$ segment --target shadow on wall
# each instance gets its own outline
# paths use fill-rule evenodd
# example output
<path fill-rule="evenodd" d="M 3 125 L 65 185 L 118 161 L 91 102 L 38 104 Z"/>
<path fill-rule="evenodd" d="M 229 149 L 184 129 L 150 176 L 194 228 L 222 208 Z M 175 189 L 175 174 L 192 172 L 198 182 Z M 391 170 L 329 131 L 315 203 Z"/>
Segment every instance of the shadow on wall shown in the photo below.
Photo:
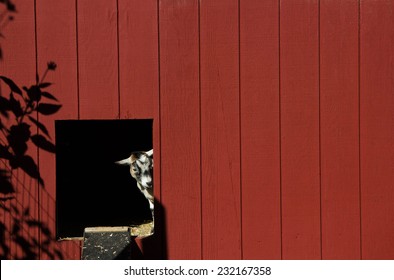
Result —
<path fill-rule="evenodd" d="M 122 251 L 115 256 L 114 260 L 164 260 L 168 259 L 167 254 L 166 243 L 165 216 L 164 210 L 160 203 L 155 202 L 155 217 L 158 219 L 155 222 L 155 233 L 148 237 L 142 239 L 136 238 L 131 240 L 131 244 Z M 90 249 L 89 253 L 94 257 L 90 259 L 97 259 L 97 255 L 95 255 L 95 249 Z M 88 254 L 86 254 L 85 257 L 89 258 Z"/>
<path fill-rule="evenodd" d="M 50 231 L 56 223 L 55 218 L 49 209 L 55 204 L 55 199 L 45 189 L 45 182 L 41 176 L 36 156 L 38 149 L 44 150 L 50 153 L 55 153 L 56 149 L 48 130 L 40 120 L 46 116 L 57 114 L 61 107 L 56 97 L 50 93 L 51 83 L 45 81 L 47 74 L 56 70 L 55 62 L 49 62 L 45 71 L 41 76 L 36 72 L 35 84 L 28 86 L 19 86 L 12 77 L 8 77 L 6 73 L 0 73 L 0 259 L 39 259 L 43 257 L 51 259 L 62 259 L 70 257 L 63 255 L 69 252 L 57 249 L 59 244 L 56 240 L 55 232 Z M 132 259 L 167 259 L 165 220 L 165 210 L 156 200 L 155 205 L 155 234 L 134 243 Z M 11 0 L 0 0 L 0 65 L 8 54 L 3 54 L 1 46 L 4 28 L 14 20 L 17 10 Z M 124 172 L 128 182 L 133 180 L 128 173 Z M 68 240 L 62 247 L 76 244 Z M 123 205 L 130 207 L 128 199 Z M 123 172 L 120 168 L 117 172 Z M 113 166 L 114 158 L 111 162 Z"/>
<path fill-rule="evenodd" d="M 167 247 L 167 243 L 166 216 L 165 209 L 159 201 L 155 201 L 155 234 L 148 238 L 142 240 L 141 245 L 142 245 L 142 249 L 144 253 L 144 259 L 149 259 L 153 260 L 157 259 L 168 260 Z"/>
<path fill-rule="evenodd" d="M 58 250 L 53 248 L 54 237 L 47 224 L 37 219 L 37 208 L 39 204 L 37 186 L 44 189 L 44 182 L 40 175 L 39 169 L 35 160 L 31 155 L 37 152 L 28 152 L 29 147 L 36 147 L 47 151 L 51 153 L 55 153 L 55 145 L 51 142 L 51 138 L 46 127 L 39 121 L 37 117 L 55 114 L 61 107 L 55 96 L 48 91 L 52 83 L 45 82 L 46 75 L 57 68 L 55 62 L 49 62 L 45 71 L 41 78 L 36 73 L 36 83 L 30 86 L 19 87 L 10 77 L 0 76 L 0 201 L 0 259 L 38 259 L 41 253 L 45 253 L 50 259 L 62 259 L 64 255 Z M 3 29 L 14 19 L 14 15 L 17 11 L 15 5 L 9 0 L 1 0 L 0 5 L 0 35 L 3 39 Z M 4 57 L 0 44 L 0 59 Z"/>
<path fill-rule="evenodd" d="M 144 259 L 149 260 L 167 260 L 168 258 L 167 252 L 166 231 L 166 217 L 165 210 L 161 203 L 155 200 L 154 204 L 155 210 L 154 234 L 153 235 L 134 242 L 132 245 L 132 254 L 131 258 L 140 260 Z M 137 245 L 137 241 L 141 245 L 139 246 Z"/>

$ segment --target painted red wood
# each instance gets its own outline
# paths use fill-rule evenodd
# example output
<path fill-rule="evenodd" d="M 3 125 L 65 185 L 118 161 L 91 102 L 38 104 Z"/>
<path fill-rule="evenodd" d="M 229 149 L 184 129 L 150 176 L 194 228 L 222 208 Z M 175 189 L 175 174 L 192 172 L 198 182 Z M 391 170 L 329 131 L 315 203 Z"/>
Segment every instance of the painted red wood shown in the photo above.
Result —
<path fill-rule="evenodd" d="M 62 106 L 61 110 L 53 116 L 43 116 L 38 119 L 46 126 L 53 142 L 55 138 L 55 120 L 60 119 L 78 119 L 78 97 L 77 64 L 76 23 L 76 9 L 75 2 L 63 1 L 38 0 L 36 3 L 37 25 L 37 37 L 38 47 L 37 52 L 39 73 L 42 75 L 47 67 L 47 62 L 52 60 L 56 62 L 58 66 L 55 72 L 49 72 L 45 81 L 54 83 L 48 90 L 56 96 Z M 51 241 L 48 245 L 44 245 L 41 251 L 40 259 L 51 259 L 55 258 L 72 259 L 80 259 L 80 241 L 62 241 L 60 242 L 55 240 L 56 227 L 56 210 L 55 203 L 56 197 L 55 158 L 55 154 L 40 150 L 39 155 L 40 172 L 45 183 L 46 187 L 40 191 L 40 221 L 50 230 L 52 237 L 52 241 L 45 231 L 41 232 L 41 242 Z M 60 251 L 60 255 L 56 254 Z"/>
<path fill-rule="evenodd" d="M 6 237 L 9 241 L 9 259 L 34 258 L 38 258 L 39 252 L 39 248 L 34 246 L 33 240 L 39 243 L 39 233 L 37 227 L 29 225 L 28 220 L 33 220 L 38 221 L 38 184 L 36 180 L 32 179 L 19 168 L 12 170 L 12 184 L 16 191 L 15 198 L 7 203 L 7 207 L 11 207 L 11 215 L 7 214 L 6 222 L 8 229 L 6 233 Z M 24 1 L 18 4 L 18 13 L 14 14 L 15 20 L 7 24 L 6 28 L 2 29 L 6 38 L 2 39 L 1 45 L 4 56 L 4 60 L 0 62 L 0 74 L 9 77 L 18 85 L 29 85 L 34 84 L 35 80 L 36 66 L 35 43 L 35 21 L 34 2 L 30 1 Z M 25 154 L 29 156 L 37 163 L 37 149 L 32 143 Z M 9 89 L 1 82 L 1 94 L 8 98 L 9 96 Z M 13 119 L 6 120 L 2 116 L 1 120 L 12 125 L 15 123 Z M 30 246 L 22 246 L 26 241 Z"/>
<path fill-rule="evenodd" d="M 257 1 L 241 1 L 240 12 L 240 37 L 241 103 L 242 183 L 242 245 L 243 259 L 281 259 L 280 188 L 279 114 L 279 8 L 278 1 Z"/>
<path fill-rule="evenodd" d="M 165 257 L 165 251 L 162 245 L 164 241 L 165 235 L 163 227 L 164 225 L 160 211 L 160 157 L 159 106 L 158 39 L 158 5 L 156 0 L 142 1 L 136 1 L 118 0 L 119 20 L 119 52 L 120 106 L 120 117 L 126 119 L 143 118 L 150 118 L 154 119 L 154 140 L 153 138 L 155 167 L 154 172 L 154 192 L 156 200 L 155 215 L 155 235 L 147 239 L 137 241 L 143 252 L 145 258 L 161 259 Z"/>
<path fill-rule="evenodd" d="M 120 0 L 118 4 L 119 12 L 119 40 L 120 94 L 120 112 L 121 118 L 152 118 L 154 114 L 154 110 L 158 95 L 158 33 L 157 10 L 157 0 L 139 1 Z"/>
<path fill-rule="evenodd" d="M 79 96 L 80 118 L 85 119 L 114 119 L 119 118 L 118 66 L 117 19 L 117 9 L 116 0 L 104 1 L 83 0 L 77 2 L 78 53 L 79 87 Z"/>
<path fill-rule="evenodd" d="M 359 161 L 358 76 L 358 1 L 320 1 L 320 34 L 321 113 L 321 171 L 322 193 L 322 258 L 327 259 L 360 259 L 360 234 Z"/>
<path fill-rule="evenodd" d="M 200 134 L 199 89 L 199 76 L 198 1 L 170 0 L 163 0 L 159 2 L 160 62 L 160 93 L 161 151 L 161 202 L 166 212 L 167 246 L 168 259 L 201 259 L 201 221 Z"/>
<path fill-rule="evenodd" d="M 39 0 L 34 1 L 18 1 L 16 18 L 4 31 L 6 38 L 1 41 L 5 59 L 0 64 L 0 74 L 12 77 L 17 83 L 26 85 L 34 83 L 36 66 L 41 74 L 50 58 L 58 63 L 58 69 L 47 77 L 54 83 L 50 88 L 63 106 L 57 115 L 41 118 L 53 136 L 53 120 L 58 119 L 87 119 L 154 118 L 156 219 L 156 235 L 139 243 L 146 258 L 195 259 L 239 259 L 392 259 L 394 255 L 393 242 L 394 223 L 393 127 L 394 123 L 393 70 L 393 4 L 389 1 L 289 0 L 249 1 L 147 0 L 54 1 Z M 16 208 L 20 211 L 29 207 L 28 216 L 54 229 L 55 180 L 54 155 L 39 150 L 38 157 L 46 188 L 38 192 L 37 182 L 19 170 L 13 171 L 13 182 L 17 192 Z M 28 226 L 22 220 L 21 236 L 32 242 L 41 242 L 41 248 L 33 248 L 33 253 L 44 259 L 55 258 L 45 248 L 45 232 Z M 79 243 L 51 241 L 49 249 L 59 249 L 65 259 L 79 258 Z M 24 253 L 7 230 L 5 234 L 10 252 L 7 258 L 22 258 Z M 10 230 L 18 213 L 0 217 Z M 37 159 L 37 148 L 29 146 L 29 155 Z M 1 83 L 2 96 L 5 86 Z"/>
<path fill-rule="evenodd" d="M 201 88 L 201 149 L 202 209 L 202 223 L 203 259 L 241 259 L 241 222 L 240 187 L 240 155 L 239 92 L 239 63 L 238 8 L 238 1 L 202 1 L 200 6 Z"/>
<path fill-rule="evenodd" d="M 319 145 L 319 74 L 318 33 L 318 1 L 281 1 L 280 22 L 281 115 L 281 152 L 282 184 L 282 250 L 284 259 L 317 259 L 321 258 L 320 213 Z"/>
<path fill-rule="evenodd" d="M 362 259 L 393 259 L 394 229 L 394 160 L 394 86 L 393 82 L 394 70 L 393 52 L 394 40 L 394 3 L 390 1 L 362 1 L 361 5 L 360 64 L 360 89 L 361 155 L 361 194 L 362 255 Z"/>

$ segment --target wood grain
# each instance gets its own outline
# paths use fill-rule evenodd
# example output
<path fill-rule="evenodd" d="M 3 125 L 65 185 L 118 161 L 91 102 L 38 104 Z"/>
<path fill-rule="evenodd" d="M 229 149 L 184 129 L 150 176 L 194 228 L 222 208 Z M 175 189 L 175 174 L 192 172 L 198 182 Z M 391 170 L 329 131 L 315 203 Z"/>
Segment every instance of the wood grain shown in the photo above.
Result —
<path fill-rule="evenodd" d="M 361 207 L 362 243 L 362 259 L 394 259 L 393 245 L 394 219 L 394 160 L 394 109 L 393 81 L 394 69 L 393 53 L 394 39 L 394 24 L 393 19 L 394 3 L 390 1 L 361 1 L 360 49 L 360 87 L 361 161 Z"/>
<path fill-rule="evenodd" d="M 77 2 L 78 53 L 79 89 L 79 113 L 81 119 L 114 119 L 119 118 L 118 59 L 117 20 L 117 9 L 116 0 L 102 1 L 83 0 Z"/>
<path fill-rule="evenodd" d="M 166 212 L 167 246 L 167 256 L 171 259 L 201 259 L 201 203 L 200 152 L 200 122 L 199 99 L 199 56 L 198 33 L 198 1 L 179 1 L 162 0 L 159 7 L 160 45 L 160 87 L 161 159 L 161 203 Z"/>
<path fill-rule="evenodd" d="M 144 1 L 135 1 L 122 0 L 118 2 L 119 24 L 119 55 L 120 117 L 126 119 L 154 119 L 153 128 L 154 162 L 155 160 L 154 173 L 155 218 L 155 233 L 152 237 L 142 240 L 136 240 L 144 255 L 144 258 L 153 259 L 161 259 L 166 258 L 165 246 L 163 246 L 165 237 L 165 215 L 161 212 L 160 199 L 161 195 L 160 174 L 160 129 L 159 106 L 159 75 L 158 71 L 159 63 L 158 40 L 158 6 L 156 0 Z"/>
<path fill-rule="evenodd" d="M 326 259 L 360 259 L 360 254 L 359 185 L 359 161 L 358 76 L 358 1 L 321 1 L 320 8 L 320 41 L 321 59 L 320 63 L 321 83 L 321 150 L 322 214 L 322 257 Z"/>
<path fill-rule="evenodd" d="M 242 198 L 242 239 L 243 259 L 281 259 L 280 177 L 279 104 L 279 9 L 277 1 L 257 1 L 241 1 L 240 12 L 240 28 L 241 110 Z"/>
<path fill-rule="evenodd" d="M 78 119 L 78 88 L 77 65 L 76 8 L 75 3 L 70 1 L 64 1 L 56 2 L 48 0 L 38 0 L 36 5 L 37 21 L 37 40 L 38 44 L 37 55 L 39 72 L 43 74 L 49 61 L 55 61 L 58 66 L 55 72 L 49 72 L 45 81 L 54 83 L 48 89 L 54 96 L 58 98 L 62 108 L 56 115 L 39 117 L 40 122 L 44 124 L 48 131 L 52 142 L 55 138 L 55 120 L 60 119 Z M 45 189 L 41 189 L 40 196 L 40 221 L 47 226 L 51 233 L 53 239 L 51 240 L 46 232 L 41 232 L 41 242 L 50 241 L 42 250 L 40 258 L 45 259 L 61 258 L 68 259 L 80 259 L 80 241 L 65 241 L 59 242 L 55 240 L 56 226 L 56 174 L 55 170 L 56 160 L 55 154 L 40 150 L 39 155 L 40 172 L 46 185 Z M 46 136 L 42 131 L 38 131 L 42 135 Z M 57 251 L 61 252 L 58 256 Z"/>
<path fill-rule="evenodd" d="M 0 40 L 5 59 L 0 62 L 0 74 L 13 78 L 18 85 L 34 84 L 36 69 L 42 74 L 49 60 L 54 60 L 59 68 L 47 77 L 53 84 L 50 89 L 63 106 L 56 115 L 40 119 L 54 137 L 54 121 L 60 119 L 153 119 L 155 160 L 156 234 L 138 243 L 147 259 L 393 259 L 394 205 L 393 144 L 394 134 L 393 59 L 393 1 L 285 0 L 250 1 L 146 0 L 97 0 L 59 1 L 37 0 L 15 2 L 18 13 L 3 32 L 6 38 Z M 55 156 L 30 146 L 28 154 L 37 161 L 47 188 L 39 190 L 37 182 L 20 170 L 13 170 L 12 181 L 17 190 L 16 209 L 20 212 L 29 207 L 28 217 L 47 225 L 50 232 L 55 231 Z M 45 259 L 57 258 L 76 259 L 80 258 L 79 243 L 58 243 L 52 239 L 48 248 L 62 252 L 56 256 L 47 251 L 46 232 L 22 223 L 21 237 L 39 244 L 30 256 Z M 14 219 L 19 217 L 15 211 L 0 220 L 10 228 L 5 233 L 10 258 L 24 258 L 24 251 L 11 234 Z M 5 85 L 1 83 L 1 94 L 6 96 Z"/>
<path fill-rule="evenodd" d="M 39 221 L 37 200 L 38 201 L 39 186 L 37 180 L 33 179 L 20 168 L 11 170 L 11 182 L 15 190 L 15 199 L 8 201 L 8 207 L 11 207 L 10 212 L 6 213 L 6 222 L 8 230 L 6 237 L 9 241 L 9 259 L 34 258 L 38 258 L 39 254 L 39 248 L 33 245 L 34 241 L 39 242 L 39 231 L 37 227 L 29 225 L 26 221 L 31 220 Z M 0 74 L 10 78 L 20 87 L 25 86 L 29 86 L 35 83 L 36 65 L 35 30 L 35 11 L 34 2 L 30 1 L 18 3 L 17 11 L 19 12 L 14 14 L 14 20 L 8 23 L 2 31 L 7 40 L 2 40 L 1 45 L 4 57 L 4 60 L 0 62 Z M 30 142 L 27 150 L 26 155 L 29 156 L 37 163 L 37 149 L 35 145 Z M 6 119 L 2 115 L 1 119 L 7 126 L 16 125 L 14 115 L 10 114 L 10 118 Z M 9 88 L 3 83 L 1 83 L 1 94 L 8 98 L 9 96 Z M 31 126 L 31 132 L 34 133 L 34 126 Z M 9 171 L 8 161 L 5 168 Z"/>
<path fill-rule="evenodd" d="M 239 259 L 241 255 L 241 216 L 240 193 L 240 157 L 239 90 L 238 1 L 202 1 L 200 10 L 201 79 L 201 142 L 202 160 L 201 175 L 202 183 L 203 259 Z"/>
<path fill-rule="evenodd" d="M 120 79 L 120 114 L 121 118 L 153 118 L 156 103 L 158 103 L 158 34 L 157 11 L 157 1 L 153 0 L 145 1 L 138 1 L 134 0 L 130 1 L 124 0 L 120 0 L 118 4 L 119 14 L 119 67 L 120 71 L 119 75 Z"/>
<path fill-rule="evenodd" d="M 320 224 L 320 198 L 319 153 L 319 80 L 318 27 L 318 1 L 281 1 L 280 22 L 281 111 L 281 152 L 282 186 L 282 258 L 287 259 L 320 259 L 321 255 Z"/>

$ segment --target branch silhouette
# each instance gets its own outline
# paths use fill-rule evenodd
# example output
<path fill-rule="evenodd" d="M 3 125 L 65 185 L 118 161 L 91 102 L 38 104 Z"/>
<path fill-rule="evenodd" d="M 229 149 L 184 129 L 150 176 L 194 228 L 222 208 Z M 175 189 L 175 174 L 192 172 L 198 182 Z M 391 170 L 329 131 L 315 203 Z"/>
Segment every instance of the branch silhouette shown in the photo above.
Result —
<path fill-rule="evenodd" d="M 16 8 L 14 4 L 13 4 L 11 0 L 0 0 L 0 5 L 1 3 L 4 7 L 3 11 L 0 12 L 0 38 L 5 38 L 2 31 L 10 22 L 14 20 L 14 15 L 12 14 L 16 13 Z M 2 49 L 0 44 L 0 59 L 3 59 L 3 54 Z"/>
<path fill-rule="evenodd" d="M 39 148 L 54 153 L 55 151 L 55 145 L 51 142 L 50 137 L 46 128 L 38 119 L 38 115 L 51 115 L 56 113 L 62 106 L 56 103 L 47 103 L 57 99 L 52 94 L 42 90 L 49 87 L 51 84 L 47 83 L 42 80 L 28 87 L 22 86 L 23 91 L 12 79 L 4 76 L 0 76 L 0 80 L 4 82 L 8 87 L 10 92 L 8 97 L 0 96 L 0 114 L 2 119 L 0 125 L 0 129 L 5 139 L 5 143 L 0 143 L 0 157 L 8 162 L 12 169 L 20 168 L 31 177 L 38 180 L 41 186 L 44 186 L 44 182 L 41 177 L 36 163 L 32 157 L 26 153 L 30 142 Z M 56 64 L 53 62 L 49 62 L 45 73 L 56 70 Z M 32 126 L 43 132 L 43 134 L 33 133 Z M 2 182 L 8 180 L 7 172 L 3 172 Z M 3 187 L 0 187 L 0 193 L 4 193 Z"/>
<path fill-rule="evenodd" d="M 56 70 L 57 66 L 55 62 L 49 61 L 41 79 L 37 72 L 35 84 L 28 86 L 20 86 L 11 78 L 0 74 L 0 208 L 0 213 L 11 220 L 5 223 L 5 219 L 0 219 L 0 259 L 12 258 L 33 259 L 39 258 L 39 251 L 44 252 L 50 258 L 63 258 L 62 253 L 50 245 L 54 240 L 53 234 L 45 223 L 32 217 L 29 206 L 21 208 L 17 200 L 17 195 L 12 176 L 13 170 L 19 169 L 38 182 L 40 187 L 44 187 L 44 182 L 41 176 L 35 159 L 28 154 L 28 147 L 34 145 L 39 149 L 55 154 L 55 146 L 46 127 L 39 119 L 39 115 L 46 116 L 55 114 L 62 108 L 57 98 L 47 90 L 53 85 L 45 80 L 49 72 Z M 11 0 L 0 0 L 0 6 L 4 6 L 0 13 L 0 39 L 4 39 L 3 30 L 14 19 L 14 15 L 17 11 Z M 11 257 L 10 240 L 20 248 L 23 254 Z M 23 229 L 30 231 L 40 230 L 41 240 L 34 236 L 26 235 Z M 0 44 L 0 60 L 4 58 L 2 49 Z"/>

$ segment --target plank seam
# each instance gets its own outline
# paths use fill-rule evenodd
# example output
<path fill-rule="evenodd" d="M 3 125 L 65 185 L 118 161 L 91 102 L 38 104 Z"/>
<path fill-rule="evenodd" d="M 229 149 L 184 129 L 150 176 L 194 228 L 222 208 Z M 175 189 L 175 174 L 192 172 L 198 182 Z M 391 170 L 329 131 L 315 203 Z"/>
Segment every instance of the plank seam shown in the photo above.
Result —
<path fill-rule="evenodd" d="M 120 78 L 120 49 L 119 22 L 119 0 L 116 0 L 116 34 L 117 54 L 117 84 L 118 90 L 117 88 L 118 98 L 118 119 L 121 119 L 121 97 Z"/>
<path fill-rule="evenodd" d="M 80 74 L 79 51 L 79 34 L 78 30 L 79 26 L 77 25 L 79 24 L 78 19 L 78 0 L 75 0 L 75 10 L 76 30 L 76 70 L 77 90 L 77 118 L 79 121 L 80 117 Z"/>
<path fill-rule="evenodd" d="M 323 224 L 322 219 L 323 221 L 322 206 L 322 143 L 321 138 L 322 140 L 321 127 L 321 32 L 321 18 L 320 20 L 321 13 L 320 0 L 318 2 L 318 110 L 319 114 L 318 119 L 319 125 L 318 123 L 319 137 L 319 196 L 320 226 L 320 259 L 323 259 Z"/>
<path fill-rule="evenodd" d="M 157 47 L 158 63 L 157 67 L 158 81 L 158 111 L 157 115 L 159 120 L 158 121 L 159 133 L 158 131 L 159 139 L 159 159 L 160 157 L 159 166 L 160 174 L 159 178 L 160 190 L 159 196 L 160 200 L 160 204 L 162 205 L 162 213 L 159 213 L 159 217 L 163 219 L 165 218 L 164 213 L 164 208 L 162 198 L 162 180 L 161 176 L 162 172 L 161 147 L 162 149 L 161 141 L 162 137 L 161 122 L 161 63 L 160 40 L 160 1 L 158 0 L 156 6 L 157 12 Z M 162 235 L 161 242 L 161 248 L 162 260 L 167 258 L 165 231 L 164 226 L 165 228 L 165 221 L 161 221 L 161 230 L 160 234 Z M 157 154 L 157 150 L 155 153 Z"/>
<path fill-rule="evenodd" d="M 200 213 L 200 259 L 204 259 L 204 249 L 203 226 L 203 201 L 202 196 L 203 198 L 202 176 L 203 178 L 202 170 L 203 166 L 202 165 L 202 92 L 201 69 L 201 2 L 202 1 L 198 0 L 198 70 L 199 78 L 198 76 L 199 90 L 199 125 L 200 149 L 199 153 L 200 157 L 200 208 L 201 206 Z"/>
<path fill-rule="evenodd" d="M 36 0 L 34 0 L 34 31 L 35 43 L 34 41 L 35 47 L 35 67 L 36 77 L 38 77 L 38 46 L 37 25 L 37 4 Z M 40 205 L 41 199 L 40 195 L 41 195 L 40 187 L 38 185 L 37 192 L 37 210 L 38 220 L 41 224 L 41 212 Z M 37 231 L 38 233 L 38 254 L 36 258 L 41 259 L 42 250 L 41 249 L 41 243 L 42 239 L 41 232 L 38 227 Z M 40 153 L 38 148 L 36 148 L 37 162 L 37 167 L 40 173 L 40 162 L 39 157 Z M 39 115 L 40 114 L 36 113 L 37 120 L 39 120 Z M 36 131 L 37 135 L 39 133 L 38 128 L 39 127 L 36 127 Z"/>
<path fill-rule="evenodd" d="M 281 0 L 278 0 L 278 73 L 278 85 L 279 117 L 278 115 L 279 123 L 279 177 L 280 175 L 279 181 L 280 187 L 279 191 L 280 201 L 280 259 L 283 259 L 283 216 L 282 218 L 283 210 L 282 184 L 282 126 L 282 107 L 281 84 Z"/>
<path fill-rule="evenodd" d="M 361 0 L 358 0 L 358 135 L 359 141 L 358 145 L 359 161 L 358 171 L 359 179 L 359 213 L 360 221 L 359 219 L 360 235 L 360 259 L 363 259 L 362 240 L 362 193 L 361 170 Z"/>
<path fill-rule="evenodd" d="M 75 0 L 75 14 L 76 26 L 75 24 L 76 32 L 76 70 L 77 90 L 77 119 L 80 120 L 80 75 L 79 50 L 79 36 L 78 27 L 79 29 L 78 22 L 78 0 Z M 79 247 L 82 247 L 82 241 L 77 241 L 79 245 Z"/>
<path fill-rule="evenodd" d="M 243 206 L 242 177 L 242 114 L 241 91 L 241 5 L 240 0 L 238 0 L 238 94 L 239 110 L 238 114 L 239 120 L 239 158 L 239 182 L 240 204 L 240 258 L 244 260 L 243 249 L 243 210 Z"/>

